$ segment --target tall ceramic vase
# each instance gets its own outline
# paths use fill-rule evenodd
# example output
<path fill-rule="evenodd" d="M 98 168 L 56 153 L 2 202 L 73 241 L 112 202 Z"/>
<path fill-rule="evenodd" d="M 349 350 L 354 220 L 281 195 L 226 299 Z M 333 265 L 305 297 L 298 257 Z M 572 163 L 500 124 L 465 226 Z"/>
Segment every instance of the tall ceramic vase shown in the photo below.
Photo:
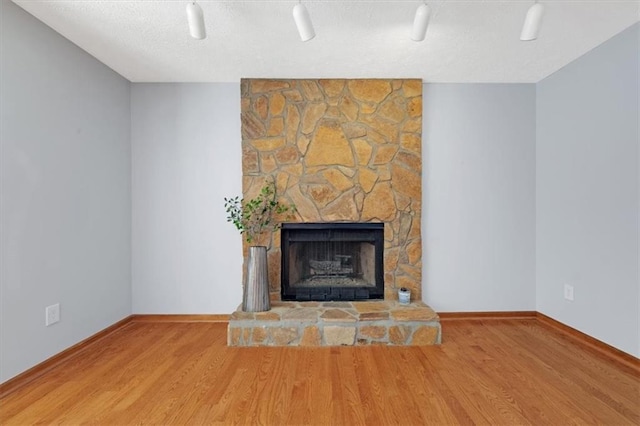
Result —
<path fill-rule="evenodd" d="M 246 276 L 243 292 L 243 311 L 248 312 L 257 312 L 270 310 L 269 286 L 268 279 L 267 256 L 266 246 L 251 246 L 249 249 Z"/>

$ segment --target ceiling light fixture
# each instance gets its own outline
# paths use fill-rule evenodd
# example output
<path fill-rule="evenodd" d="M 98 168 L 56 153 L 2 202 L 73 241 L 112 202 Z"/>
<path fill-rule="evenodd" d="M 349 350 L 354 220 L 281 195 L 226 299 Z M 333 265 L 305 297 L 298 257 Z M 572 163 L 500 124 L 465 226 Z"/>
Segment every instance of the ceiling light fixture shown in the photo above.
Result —
<path fill-rule="evenodd" d="M 293 11 L 293 15 L 300 37 L 303 42 L 309 41 L 315 37 L 315 33 L 311 19 L 309 14 L 305 6 L 300 2 L 294 6 Z"/>
<path fill-rule="evenodd" d="M 520 40 L 525 41 L 529 41 L 536 40 L 538 36 L 541 27 L 544 10 L 544 6 L 537 2 L 528 9 L 521 33 Z"/>
<path fill-rule="evenodd" d="M 206 38 L 205 24 L 203 12 L 200 6 L 194 1 L 187 3 L 186 10 L 189 28 L 190 35 L 195 39 L 201 40 Z"/>
<path fill-rule="evenodd" d="M 415 14 L 413 26 L 411 34 L 411 39 L 415 41 L 423 41 L 425 38 L 428 25 L 431 13 L 430 7 L 425 3 L 418 7 Z"/>

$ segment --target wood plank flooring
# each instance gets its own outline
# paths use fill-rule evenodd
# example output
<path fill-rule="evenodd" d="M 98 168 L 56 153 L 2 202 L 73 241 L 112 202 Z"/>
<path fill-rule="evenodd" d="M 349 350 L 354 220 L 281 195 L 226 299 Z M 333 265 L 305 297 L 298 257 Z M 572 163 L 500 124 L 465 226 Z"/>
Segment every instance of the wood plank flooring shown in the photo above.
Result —
<path fill-rule="evenodd" d="M 26 386 L 0 400 L 0 424 L 23 425 L 40 423 L 125 425 L 130 424 L 246 424 L 295 425 L 336 424 L 340 425 L 377 424 L 420 425 L 483 424 L 501 425 L 640 424 L 640 375 L 638 371 L 613 362 L 533 319 L 484 321 L 443 321 L 443 344 L 437 347 L 242 348 L 226 346 L 226 323 L 208 323 L 132 322 Z"/>

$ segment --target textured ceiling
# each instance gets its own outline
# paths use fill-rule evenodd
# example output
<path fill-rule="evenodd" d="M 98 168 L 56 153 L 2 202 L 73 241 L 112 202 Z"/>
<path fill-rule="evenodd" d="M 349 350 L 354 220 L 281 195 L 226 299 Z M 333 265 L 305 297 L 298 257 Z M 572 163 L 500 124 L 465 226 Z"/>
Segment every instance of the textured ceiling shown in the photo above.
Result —
<path fill-rule="evenodd" d="M 429 1 L 433 12 L 425 42 L 412 42 L 409 36 L 415 10 L 421 2 L 400 0 L 304 1 L 313 21 L 317 37 L 306 43 L 300 41 L 292 17 L 292 9 L 297 1 L 198 0 L 205 14 L 207 38 L 201 41 L 190 38 L 186 18 L 186 1 L 164 0 L 13 0 L 20 6 L 132 82 L 237 82 L 242 77 L 286 78 L 421 78 L 427 82 L 537 82 L 636 22 L 640 19 L 640 0 L 617 1 L 543 0 L 545 15 L 539 40 L 521 43 L 519 36 L 524 17 L 533 0 L 492 1 L 488 0 L 465 0 Z"/>

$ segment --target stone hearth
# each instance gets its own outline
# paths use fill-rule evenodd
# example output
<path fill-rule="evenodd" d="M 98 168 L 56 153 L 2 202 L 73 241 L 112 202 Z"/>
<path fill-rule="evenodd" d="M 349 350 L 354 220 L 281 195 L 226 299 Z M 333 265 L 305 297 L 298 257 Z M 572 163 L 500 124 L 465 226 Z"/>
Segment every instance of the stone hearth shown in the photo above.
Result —
<path fill-rule="evenodd" d="M 396 345 L 432 345 L 440 343 L 441 329 L 438 315 L 422 302 L 414 302 L 409 305 L 401 305 L 396 301 L 340 302 L 279 302 L 273 302 L 271 311 L 251 313 L 238 310 L 232 314 L 228 328 L 228 346 L 311 346 Z"/>

